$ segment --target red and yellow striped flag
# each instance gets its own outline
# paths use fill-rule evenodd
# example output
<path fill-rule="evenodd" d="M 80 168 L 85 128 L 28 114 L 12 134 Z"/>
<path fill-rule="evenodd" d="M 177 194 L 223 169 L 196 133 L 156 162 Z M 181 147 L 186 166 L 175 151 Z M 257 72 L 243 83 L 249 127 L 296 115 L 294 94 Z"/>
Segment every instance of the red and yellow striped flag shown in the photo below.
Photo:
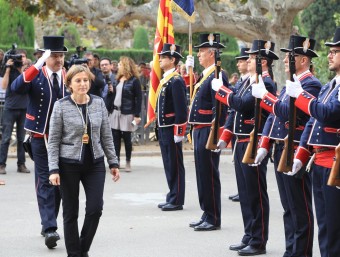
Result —
<path fill-rule="evenodd" d="M 168 43 L 175 44 L 174 36 L 172 15 L 171 2 L 173 0 L 160 0 L 158 11 L 157 25 L 154 42 L 153 57 L 153 61 L 151 73 L 150 78 L 150 83 L 148 103 L 147 120 L 145 127 L 149 126 L 155 119 L 156 99 L 156 93 L 162 76 L 161 71 L 159 64 L 159 57 L 158 53 L 160 53 L 163 47 L 163 43 Z"/>

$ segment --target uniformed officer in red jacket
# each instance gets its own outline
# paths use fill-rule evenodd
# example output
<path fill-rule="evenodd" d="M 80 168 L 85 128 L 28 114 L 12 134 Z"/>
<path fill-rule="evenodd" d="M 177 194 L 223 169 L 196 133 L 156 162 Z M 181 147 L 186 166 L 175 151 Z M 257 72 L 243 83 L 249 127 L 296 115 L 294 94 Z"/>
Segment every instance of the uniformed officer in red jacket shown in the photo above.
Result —
<path fill-rule="evenodd" d="M 35 184 L 39 210 L 41 218 L 41 223 L 43 228 L 41 233 L 45 236 L 45 243 L 48 248 L 53 248 L 57 245 L 56 242 L 60 238 L 57 232 L 57 224 L 56 220 L 59 209 L 60 201 L 60 196 L 59 189 L 49 184 L 49 173 L 47 151 L 46 147 L 49 127 L 49 120 L 55 102 L 68 94 L 66 90 L 65 81 L 65 76 L 66 72 L 63 67 L 64 63 L 64 55 L 68 50 L 64 45 L 64 37 L 60 36 L 44 36 L 44 49 L 39 49 L 44 52 L 41 58 L 14 81 L 11 86 L 13 91 L 18 93 L 23 92 L 28 92 L 29 98 L 29 103 L 27 109 L 25 124 L 26 131 L 30 132 L 32 137 L 31 143 L 35 168 Z M 42 65 L 46 62 L 46 66 Z"/>

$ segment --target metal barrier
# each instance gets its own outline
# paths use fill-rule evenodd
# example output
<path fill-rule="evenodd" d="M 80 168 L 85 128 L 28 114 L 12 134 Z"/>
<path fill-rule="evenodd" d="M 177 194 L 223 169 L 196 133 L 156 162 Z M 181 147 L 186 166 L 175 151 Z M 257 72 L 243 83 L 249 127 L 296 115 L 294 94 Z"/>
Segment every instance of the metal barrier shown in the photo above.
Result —
<path fill-rule="evenodd" d="M 150 124 L 147 128 L 144 128 L 145 125 L 147 121 L 147 115 L 148 99 L 149 91 L 147 90 L 143 90 L 142 93 L 142 97 L 141 118 L 141 122 L 138 126 L 138 129 L 132 133 L 132 143 L 136 145 L 145 144 L 151 140 L 152 140 L 153 135 L 152 134 L 154 130 L 154 124 Z"/>

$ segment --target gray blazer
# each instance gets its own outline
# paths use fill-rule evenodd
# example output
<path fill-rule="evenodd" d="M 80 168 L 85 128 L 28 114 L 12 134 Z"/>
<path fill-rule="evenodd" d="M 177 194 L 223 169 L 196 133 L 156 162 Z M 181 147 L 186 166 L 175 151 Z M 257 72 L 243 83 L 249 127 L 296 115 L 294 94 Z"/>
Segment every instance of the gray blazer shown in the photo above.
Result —
<path fill-rule="evenodd" d="M 69 95 L 55 103 L 50 121 L 48 144 L 48 163 L 50 173 L 55 173 L 59 171 L 59 158 L 70 160 L 81 163 L 82 159 L 82 152 L 83 147 L 82 138 L 84 130 L 82 117 L 77 109 L 77 107 Z M 91 126 L 91 133 L 92 151 L 94 160 L 101 158 L 105 155 L 110 168 L 119 166 L 113 143 L 112 133 L 108 121 L 108 114 L 103 99 L 97 96 L 90 95 L 90 100 L 88 106 L 89 118 Z"/>

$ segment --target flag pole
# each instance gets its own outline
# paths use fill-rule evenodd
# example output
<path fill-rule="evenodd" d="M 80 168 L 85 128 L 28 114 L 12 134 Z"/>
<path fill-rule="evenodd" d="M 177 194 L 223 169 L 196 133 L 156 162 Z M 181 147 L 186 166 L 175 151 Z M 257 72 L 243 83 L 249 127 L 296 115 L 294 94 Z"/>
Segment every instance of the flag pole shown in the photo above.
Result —
<path fill-rule="evenodd" d="M 190 93 L 190 99 L 192 98 L 193 92 L 193 67 L 189 67 L 189 77 Z M 192 55 L 192 29 L 191 22 L 188 22 L 189 26 L 189 55 L 193 56 Z"/>

